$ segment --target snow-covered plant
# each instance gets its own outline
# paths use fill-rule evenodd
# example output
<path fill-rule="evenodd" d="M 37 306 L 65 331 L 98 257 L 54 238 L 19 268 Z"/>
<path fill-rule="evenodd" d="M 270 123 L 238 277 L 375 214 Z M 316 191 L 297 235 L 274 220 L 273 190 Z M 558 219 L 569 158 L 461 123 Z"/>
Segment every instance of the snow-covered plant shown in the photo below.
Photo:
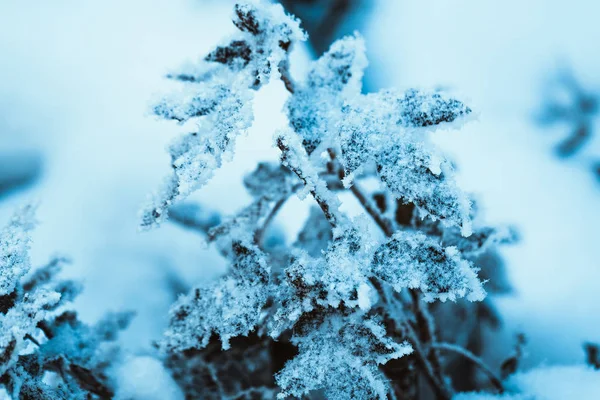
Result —
<path fill-rule="evenodd" d="M 450 399 L 454 392 L 443 353 L 455 353 L 480 367 L 498 391 L 503 385 L 478 357 L 455 342 L 443 343 L 438 340 L 445 328 L 430 314 L 431 302 L 482 302 L 487 294 L 475 260 L 508 237 L 504 231 L 481 226 L 475 218 L 470 198 L 457 186 L 452 165 L 431 143 L 428 136 L 440 129 L 459 126 L 473 114 L 471 108 L 447 94 L 435 91 L 391 90 L 362 94 L 361 80 L 367 63 L 363 41 L 358 34 L 339 40 L 312 65 L 304 82 L 294 82 L 288 70 L 288 57 L 294 43 L 306 39 L 297 20 L 285 13 L 281 6 L 260 2 L 236 4 L 233 21 L 239 33 L 204 57 L 198 64 L 168 76 L 181 83 L 181 89 L 154 105 L 155 115 L 182 123 L 194 130 L 175 141 L 170 147 L 172 173 L 142 212 L 141 226 L 148 229 L 166 220 L 170 208 L 177 220 L 200 231 L 231 264 L 226 275 L 179 298 L 171 309 L 169 326 L 159 346 L 176 380 L 189 398 L 264 398 L 309 397 L 320 393 L 329 399 L 354 399 L 419 398 L 419 375 L 425 378 L 427 389 L 441 399 Z M 274 78 L 282 81 L 290 95 L 284 107 L 290 126 L 275 133 L 274 145 L 280 150 L 280 162 L 262 162 L 243 181 L 254 202 L 231 217 L 202 213 L 203 207 L 177 204 L 204 185 L 235 149 L 235 139 L 252 124 L 252 94 Z M 294 243 L 272 239 L 270 227 L 284 203 L 294 194 L 315 201 L 309 217 Z M 353 219 L 340 210 L 342 192 L 353 194 L 365 213 Z M 394 213 L 391 203 L 410 208 L 408 222 L 401 222 Z M 377 182 L 378 189 L 370 193 L 361 188 L 361 181 Z"/>
<path fill-rule="evenodd" d="M 46 265 L 31 272 L 29 253 L 31 243 L 30 232 L 35 225 L 34 206 L 25 206 L 15 213 L 7 227 L 0 231 L 0 384 L 13 399 L 80 399 L 111 398 L 115 392 L 109 370 L 118 357 L 119 349 L 114 342 L 119 331 L 127 326 L 131 317 L 130 313 L 111 314 L 94 326 L 88 326 L 79 321 L 73 311 L 60 311 L 80 293 L 80 285 L 74 281 L 57 279 L 57 276 L 66 260 L 60 257 L 54 258 Z"/>

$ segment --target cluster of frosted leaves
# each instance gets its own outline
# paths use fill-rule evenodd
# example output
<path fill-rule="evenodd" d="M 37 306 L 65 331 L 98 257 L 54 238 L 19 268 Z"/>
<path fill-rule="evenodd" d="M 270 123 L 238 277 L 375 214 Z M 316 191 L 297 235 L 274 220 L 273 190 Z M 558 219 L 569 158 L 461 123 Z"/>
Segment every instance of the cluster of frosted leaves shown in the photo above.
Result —
<path fill-rule="evenodd" d="M 206 286 L 194 289 L 190 294 L 181 297 L 173 306 L 170 312 L 170 324 L 161 347 L 167 351 L 180 351 L 193 348 L 199 349 L 205 347 L 213 334 L 219 335 L 224 349 L 228 349 L 230 338 L 246 335 L 253 330 L 260 320 L 262 310 L 267 300 L 269 288 L 269 269 L 266 263 L 264 254 L 248 238 L 233 241 L 231 251 L 232 263 L 229 273 L 220 279 Z"/>
<path fill-rule="evenodd" d="M 411 90 L 401 94 L 391 90 L 385 90 L 377 93 L 361 96 L 345 106 L 342 112 L 339 127 L 341 154 L 347 177 L 345 184 L 350 184 L 354 176 L 367 166 L 374 165 L 380 179 L 396 198 L 415 204 L 425 214 L 441 220 L 447 225 L 460 226 L 464 235 L 468 236 L 471 232 L 469 212 L 470 208 L 469 199 L 456 184 L 451 164 L 437 153 L 427 139 L 423 130 L 449 123 L 467 115 L 472 111 L 459 101 L 435 92 L 429 93 Z"/>
<path fill-rule="evenodd" d="M 53 399 L 57 398 L 80 399 L 89 398 L 91 393 L 109 398 L 114 392 L 106 382 L 107 376 L 105 372 L 115 359 L 115 350 L 98 359 L 102 347 L 101 342 L 116 340 L 116 330 L 124 328 L 129 317 L 115 315 L 99 322 L 93 329 L 76 320 L 75 314 L 67 312 L 57 317 L 52 317 L 57 309 L 74 300 L 81 290 L 79 283 L 57 278 L 63 266 L 68 260 L 57 256 L 44 266 L 31 272 L 29 254 L 30 239 L 29 232 L 35 224 L 33 207 L 27 206 L 17 211 L 0 235 L 0 257 L 2 261 L 3 291 L 0 297 L 0 383 L 15 398 Z M 62 379 L 50 385 L 43 380 L 45 372 L 58 373 Z M 31 352 L 33 341 L 38 342 Z M 69 329 L 65 329 L 65 323 L 69 325 Z"/>
<path fill-rule="evenodd" d="M 278 68 L 285 68 L 289 49 L 292 43 L 304 39 L 304 34 L 299 27 L 298 21 L 285 14 L 281 6 L 258 1 L 247 4 L 236 4 L 233 22 L 239 31 L 229 43 L 218 47 L 201 60 L 195 67 L 169 75 L 182 83 L 182 89 L 164 98 L 154 106 L 153 112 L 159 117 L 188 125 L 196 123 L 194 131 L 179 138 L 170 147 L 172 174 L 167 178 L 142 211 L 141 227 L 147 228 L 160 224 L 166 217 L 170 206 L 206 184 L 225 160 L 232 155 L 237 137 L 251 126 L 253 119 L 252 105 L 253 91 L 267 83 L 272 75 L 278 73 Z"/>
<path fill-rule="evenodd" d="M 8 225 L 0 233 L 0 269 L 2 284 L 0 295 L 0 375 L 4 374 L 18 361 L 19 353 L 27 347 L 28 343 L 26 337 L 35 334 L 38 322 L 44 319 L 49 313 L 74 297 L 79 291 L 77 285 L 70 281 L 54 282 L 54 275 L 60 268 L 58 261 L 52 262 L 41 270 L 37 272 L 26 281 L 22 282 L 23 278 L 31 269 L 29 250 L 31 239 L 29 233 L 35 224 L 34 213 L 34 207 L 29 205 L 18 210 L 11 219 Z"/>
<path fill-rule="evenodd" d="M 286 105 L 290 126 L 302 137 L 302 143 L 308 154 L 321 151 L 328 147 L 341 150 L 340 157 L 344 165 L 346 175 L 345 184 L 349 185 L 355 177 L 366 169 L 376 169 L 380 178 L 396 197 L 406 202 L 412 202 L 425 212 L 451 225 L 462 226 L 464 235 L 470 234 L 469 219 L 469 201 L 456 185 L 451 165 L 435 152 L 434 148 L 426 141 L 425 132 L 461 119 L 471 113 L 471 109 L 459 101 L 440 92 L 425 92 L 412 89 L 402 93 L 391 90 L 383 90 L 377 93 L 362 95 L 360 82 L 367 63 L 363 40 L 356 35 L 339 40 L 318 60 L 313 63 L 306 82 L 297 89 Z"/>
<path fill-rule="evenodd" d="M 356 314 L 345 316 L 333 314 L 324 316 L 322 320 L 310 322 L 307 326 L 303 326 L 291 340 L 298 348 L 299 354 L 285 365 L 284 369 L 276 375 L 276 380 L 282 391 L 277 397 L 293 396 L 300 398 L 313 391 L 323 389 L 326 399 L 387 399 L 390 391 L 387 380 L 379 370 L 378 365 L 384 364 L 390 360 L 399 358 L 412 352 L 412 348 L 406 343 L 399 344 L 388 338 L 383 326 L 374 319 Z"/>
<path fill-rule="evenodd" d="M 485 296 L 485 292 L 474 268 L 471 263 L 463 258 L 456 247 L 442 247 L 437 240 L 431 238 L 420 232 L 410 231 L 398 231 L 375 251 L 372 266 L 374 276 L 390 284 L 397 292 L 404 288 L 419 289 L 424 295 L 425 301 L 432 301 L 437 298 L 442 301 L 465 297 L 471 301 L 481 301 Z"/>
<path fill-rule="evenodd" d="M 325 141 L 327 143 L 327 132 L 333 132 L 345 101 L 360 94 L 363 72 L 367 65 L 364 42 L 360 36 L 356 35 L 336 41 L 322 57 L 313 63 L 306 82 L 299 86 L 287 102 L 286 107 L 290 124 L 302 138 L 302 142 L 309 155 Z"/>
<path fill-rule="evenodd" d="M 271 333 L 275 338 L 281 331 L 291 328 L 302 316 L 315 310 L 328 308 L 335 309 L 341 306 L 348 308 L 359 308 L 365 311 L 370 308 L 374 291 L 369 282 L 370 273 L 369 268 L 375 244 L 368 234 L 361 233 L 361 228 L 366 228 L 366 221 L 357 220 L 355 225 L 333 237 L 326 251 L 322 256 L 313 257 L 303 250 L 295 250 L 292 262 L 284 271 L 284 275 L 279 307 L 274 317 Z"/>
<path fill-rule="evenodd" d="M 44 332 L 48 336 L 48 340 L 42 343 L 38 351 L 40 362 L 46 368 L 62 376 L 69 387 L 77 387 L 101 397 L 109 398 L 115 395 L 115 383 L 110 375 L 110 369 L 122 356 L 120 348 L 116 342 L 121 331 L 127 328 L 134 315 L 132 312 L 109 313 L 92 326 L 80 322 L 74 312 L 66 311 L 44 324 Z"/>

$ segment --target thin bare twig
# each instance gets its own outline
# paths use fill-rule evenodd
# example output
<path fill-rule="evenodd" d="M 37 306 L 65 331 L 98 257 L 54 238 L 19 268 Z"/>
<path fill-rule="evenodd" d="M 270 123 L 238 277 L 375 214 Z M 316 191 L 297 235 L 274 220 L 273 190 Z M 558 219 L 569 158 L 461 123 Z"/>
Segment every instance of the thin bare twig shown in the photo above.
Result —
<path fill-rule="evenodd" d="M 500 393 L 504 393 L 505 389 L 501 381 L 493 371 L 477 356 L 463 347 L 454 344 L 446 343 L 434 343 L 430 346 L 436 349 L 448 351 L 453 352 L 462 356 L 469 360 L 481 369 L 488 377 L 490 381 L 496 388 Z"/>
<path fill-rule="evenodd" d="M 262 244 L 265 233 L 279 211 L 288 199 L 290 197 L 283 197 L 277 201 L 270 211 L 266 218 L 261 227 L 256 230 L 254 236 L 254 242 L 262 249 Z"/>
<path fill-rule="evenodd" d="M 39 347 L 40 345 L 40 344 L 32 335 L 28 334 L 27 334 L 23 337 L 26 339 L 30 341 L 35 344 L 35 345 Z"/>
<path fill-rule="evenodd" d="M 421 366 L 422 371 L 424 372 L 430 383 L 432 388 L 436 395 L 436 398 L 440 400 L 450 400 L 453 396 L 452 391 L 445 382 L 443 377 L 438 377 L 426 354 L 425 350 L 422 348 L 421 341 L 414 329 L 410 324 L 404 324 L 408 339 L 412 345 L 417 361 Z"/>

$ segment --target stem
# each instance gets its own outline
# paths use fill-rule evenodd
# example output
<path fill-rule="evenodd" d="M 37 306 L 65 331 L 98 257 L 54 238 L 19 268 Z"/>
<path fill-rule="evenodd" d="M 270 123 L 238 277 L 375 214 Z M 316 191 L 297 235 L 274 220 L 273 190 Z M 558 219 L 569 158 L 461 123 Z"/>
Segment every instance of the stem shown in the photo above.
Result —
<path fill-rule="evenodd" d="M 336 228 L 338 224 L 337 219 L 332 210 L 332 207 L 328 204 L 327 199 L 324 198 L 318 193 L 314 187 L 310 191 L 310 193 L 317 203 L 323 212 L 325 216 L 330 223 L 332 228 Z M 283 142 L 282 138 L 277 138 L 277 147 L 281 150 L 282 154 L 282 162 L 289 158 L 288 153 L 292 150 Z M 288 163 L 287 167 L 298 176 L 305 186 L 308 186 L 308 180 L 300 168 L 294 165 Z"/>
<path fill-rule="evenodd" d="M 421 343 L 414 329 L 408 324 L 406 324 L 409 339 L 412 343 L 412 346 L 418 362 L 421 364 L 421 368 L 428 379 L 435 394 L 437 399 L 450 400 L 453 396 L 452 391 L 445 382 L 443 377 L 438 377 L 434 368 L 429 361 L 428 357 L 425 354 L 425 350 L 421 347 Z"/>
<path fill-rule="evenodd" d="M 433 318 L 426 308 L 421 307 L 421 302 L 420 297 L 417 291 L 413 289 L 409 289 L 409 293 L 411 297 L 414 309 L 416 320 L 416 324 L 419 330 L 418 333 L 424 343 L 433 343 L 437 341 L 435 333 L 435 326 Z M 442 367 L 439 352 L 435 349 L 430 347 L 427 357 L 431 364 L 436 377 L 444 382 Z"/>
<path fill-rule="evenodd" d="M 29 334 L 27 334 L 23 337 L 26 339 L 30 341 L 36 345 L 36 346 L 40 347 L 40 343 L 32 336 Z"/>
<path fill-rule="evenodd" d="M 483 361 L 473 353 L 466 349 L 457 345 L 448 343 L 433 343 L 430 347 L 438 349 L 453 352 L 462 356 L 474 363 L 477 366 L 487 375 L 490 381 L 502 395 L 505 390 L 501 381 L 491 369 L 485 365 Z"/>
<path fill-rule="evenodd" d="M 368 214 L 372 217 L 375 222 L 382 230 L 387 237 L 391 237 L 394 233 L 391 222 L 380 214 L 373 202 L 363 193 L 356 183 L 354 183 L 350 188 L 351 191 Z M 328 152 L 333 162 L 337 164 L 338 176 L 341 182 L 345 177 L 345 173 L 344 168 L 340 165 L 336 157 L 336 152 L 329 147 Z"/>
<path fill-rule="evenodd" d="M 289 93 L 294 94 L 295 90 L 295 83 L 291 75 L 289 67 L 289 46 L 283 49 L 287 52 L 287 57 L 281 61 L 278 67 L 279 72 L 281 81 L 283 82 L 286 89 Z"/>
<path fill-rule="evenodd" d="M 258 247 L 262 249 L 262 243 L 264 235 L 266 231 L 274 219 L 276 215 L 285 203 L 289 197 L 283 197 L 275 203 L 271 210 L 267 216 L 262 226 L 258 228 L 255 232 L 254 236 L 254 240 Z"/>

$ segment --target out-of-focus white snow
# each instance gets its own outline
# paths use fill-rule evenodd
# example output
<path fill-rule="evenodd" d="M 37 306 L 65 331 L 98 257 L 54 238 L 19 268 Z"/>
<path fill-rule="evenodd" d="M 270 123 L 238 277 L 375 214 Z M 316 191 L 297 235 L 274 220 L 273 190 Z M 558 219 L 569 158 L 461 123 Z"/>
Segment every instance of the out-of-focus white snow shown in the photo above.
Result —
<path fill-rule="evenodd" d="M 156 358 L 147 356 L 131 356 L 121 366 L 118 374 L 119 378 L 118 386 L 119 390 L 116 394 L 116 399 L 175 400 L 181 400 L 184 398 L 178 387 L 168 372 Z"/>
<path fill-rule="evenodd" d="M 540 367 L 524 373 L 517 374 L 509 380 L 506 386 L 508 393 L 501 396 L 473 393 L 456 395 L 453 400 L 558 400 L 572 399 L 591 400 L 597 399 L 600 392 L 600 371 L 581 365 L 567 366 Z"/>

